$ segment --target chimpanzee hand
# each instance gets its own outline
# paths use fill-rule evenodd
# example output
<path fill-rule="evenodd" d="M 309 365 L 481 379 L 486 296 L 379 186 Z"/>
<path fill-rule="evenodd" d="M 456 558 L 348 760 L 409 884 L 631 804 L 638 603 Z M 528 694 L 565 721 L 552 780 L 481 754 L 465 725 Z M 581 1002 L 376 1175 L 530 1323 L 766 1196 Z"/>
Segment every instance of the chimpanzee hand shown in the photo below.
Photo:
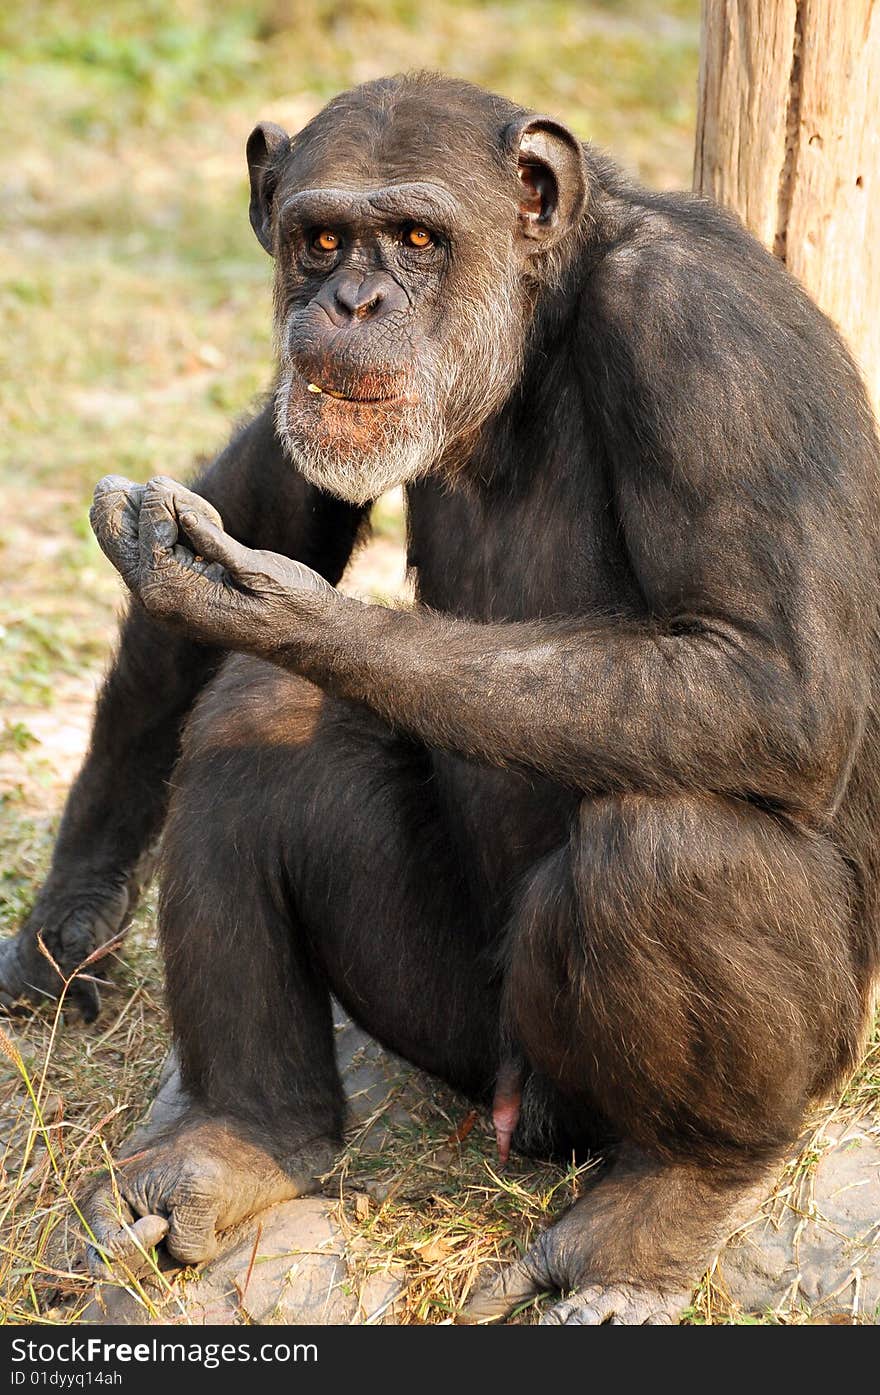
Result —
<path fill-rule="evenodd" d="M 102 973 L 103 965 L 99 961 L 88 966 L 82 975 L 75 972 L 99 947 L 112 945 L 126 928 L 137 898 L 138 880 L 132 877 L 130 887 L 118 881 L 77 878 L 76 871 L 62 865 L 61 874 L 49 876 L 18 936 L 0 942 L 0 1008 L 13 1013 L 24 1004 L 37 1002 L 42 998 L 59 999 L 66 979 L 65 1008 L 74 1008 L 87 1023 L 94 1020 L 100 1008 L 100 996 L 92 977 Z"/>
<path fill-rule="evenodd" d="M 266 1150 L 242 1137 L 236 1129 L 218 1120 L 204 1119 L 182 1123 L 173 1134 L 118 1164 L 113 1176 L 103 1178 L 81 1209 L 94 1238 L 87 1251 L 88 1264 L 95 1277 L 105 1277 L 115 1261 L 137 1273 L 145 1267 L 143 1253 L 164 1239 L 171 1255 L 184 1264 L 195 1264 L 212 1258 L 218 1251 L 218 1234 L 270 1205 L 315 1191 L 320 1176 L 330 1168 L 339 1146 L 327 1138 L 315 1138 L 294 1151 L 283 1168 Z"/>
<path fill-rule="evenodd" d="M 288 620 L 297 604 L 314 609 L 317 601 L 335 598 L 334 588 L 309 567 L 273 552 L 252 550 L 226 535 L 219 514 L 207 501 L 170 479 L 156 478 L 143 487 L 116 475 L 103 478 L 96 487 L 90 518 L 99 545 L 152 616 L 184 629 L 202 642 L 254 652 L 270 651 L 282 616 Z"/>

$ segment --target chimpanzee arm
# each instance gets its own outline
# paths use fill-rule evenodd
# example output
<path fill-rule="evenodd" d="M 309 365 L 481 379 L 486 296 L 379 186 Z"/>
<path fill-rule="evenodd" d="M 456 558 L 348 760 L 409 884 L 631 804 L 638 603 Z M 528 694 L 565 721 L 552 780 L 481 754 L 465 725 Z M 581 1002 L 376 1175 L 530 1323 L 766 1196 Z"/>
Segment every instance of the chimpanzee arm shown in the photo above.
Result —
<path fill-rule="evenodd" d="M 99 494 L 94 513 L 97 531 L 128 581 L 157 615 L 297 671 L 334 693 L 366 704 L 394 725 L 427 743 L 485 762 L 532 769 L 585 791 L 703 789 L 759 798 L 809 818 L 823 818 L 842 789 L 868 700 L 865 658 L 869 648 L 870 598 L 859 594 L 857 523 L 841 499 L 801 479 L 809 507 L 794 506 L 795 487 L 780 487 L 793 513 L 769 518 L 748 505 L 753 485 L 734 483 L 697 507 L 658 468 L 624 504 L 650 618 L 573 617 L 564 620 L 492 625 L 365 605 L 344 597 L 307 569 L 270 553 L 249 551 L 220 530 L 186 491 L 166 480 L 135 489 L 113 480 Z M 100 517 L 126 500 L 129 560 L 114 554 Z M 178 540 L 182 535 L 213 565 L 211 575 Z"/>
<path fill-rule="evenodd" d="M 758 798 L 808 817 L 823 817 L 843 788 L 868 702 L 867 658 L 874 640 L 877 542 L 871 479 L 877 467 L 876 441 L 859 379 L 835 334 L 778 269 L 751 251 L 736 264 L 719 265 L 679 243 L 657 248 L 597 275 L 584 310 L 583 389 L 602 428 L 622 540 L 643 603 L 622 616 L 580 615 L 533 623 L 489 625 L 359 604 L 320 586 L 270 554 L 247 553 L 208 521 L 183 526 L 202 553 L 228 568 L 220 585 L 164 553 L 135 542 L 129 561 L 106 549 L 146 604 L 168 620 L 295 669 L 332 692 L 362 702 L 424 742 L 482 761 L 536 770 L 586 791 L 704 789 Z M 173 499 L 177 487 L 159 482 L 145 531 L 188 506 Z"/>
<path fill-rule="evenodd" d="M 825 817 L 840 794 L 859 738 L 868 686 L 843 655 L 837 677 L 823 655 L 774 648 L 774 640 L 740 617 L 689 616 L 678 626 L 621 621 L 484 626 L 368 607 L 357 613 L 346 598 L 333 607 L 316 607 L 316 620 L 302 624 L 300 606 L 287 644 L 264 654 L 337 694 L 363 703 L 423 742 L 483 762 L 536 771 L 586 792 L 708 790 L 755 798 L 810 819 Z"/>
<path fill-rule="evenodd" d="M 98 700 L 88 754 L 68 797 L 48 877 L 21 936 L 0 946 L 0 1000 L 10 1000 L 33 989 L 57 993 L 57 978 L 35 944 L 36 931 L 67 972 L 120 929 L 137 896 L 140 862 L 157 835 L 164 816 L 169 779 L 176 757 L 181 726 L 195 699 L 222 656 L 222 649 L 196 642 L 152 619 L 140 604 L 133 604 L 123 624 L 118 652 Z M 350 556 L 364 511 L 327 496 L 305 481 L 283 455 L 275 433 L 270 405 L 239 432 L 193 487 L 213 503 L 248 542 L 297 557 L 333 582 L 338 580 Z M 87 1017 L 98 1008 L 93 986 L 77 981 L 74 993 Z"/>
<path fill-rule="evenodd" d="M 674 238 L 604 265 L 589 287 L 583 315 L 582 388 L 603 434 L 619 530 L 642 603 L 623 616 L 576 616 L 546 623 L 479 625 L 428 615 L 326 605 L 322 626 L 291 620 L 289 645 L 274 656 L 334 691 L 359 700 L 423 740 L 480 760 L 534 769 L 588 791 L 705 789 L 758 798 L 808 817 L 825 815 L 843 789 L 869 700 L 868 674 L 875 637 L 878 576 L 877 441 L 861 383 L 836 333 L 770 258 L 746 245 L 728 259 Z"/>

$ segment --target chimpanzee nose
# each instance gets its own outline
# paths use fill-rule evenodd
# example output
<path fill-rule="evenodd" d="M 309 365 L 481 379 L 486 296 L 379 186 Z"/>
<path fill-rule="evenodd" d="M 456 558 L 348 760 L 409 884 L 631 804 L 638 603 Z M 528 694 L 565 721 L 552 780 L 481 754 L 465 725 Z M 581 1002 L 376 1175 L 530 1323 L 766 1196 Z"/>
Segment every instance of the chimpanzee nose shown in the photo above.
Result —
<path fill-rule="evenodd" d="M 363 321 L 406 304 L 406 299 L 402 290 L 394 280 L 384 272 L 377 272 L 364 275 L 347 271 L 341 273 L 325 284 L 317 299 L 331 320 L 341 328 L 354 322 Z"/>
<path fill-rule="evenodd" d="M 369 276 L 363 279 L 353 277 L 339 281 L 334 290 L 334 297 L 338 305 L 353 318 L 364 319 L 374 313 L 384 298 L 383 289 L 374 276 Z"/>

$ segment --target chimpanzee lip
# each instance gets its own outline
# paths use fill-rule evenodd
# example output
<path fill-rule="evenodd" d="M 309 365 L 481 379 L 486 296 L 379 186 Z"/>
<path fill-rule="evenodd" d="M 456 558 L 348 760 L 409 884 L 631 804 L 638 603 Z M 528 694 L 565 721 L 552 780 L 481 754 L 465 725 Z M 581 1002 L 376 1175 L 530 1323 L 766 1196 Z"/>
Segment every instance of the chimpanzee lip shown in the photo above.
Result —
<path fill-rule="evenodd" d="M 381 405 L 400 401 L 402 397 L 400 390 L 374 394 L 347 392 L 327 386 L 306 377 L 305 381 L 308 392 L 315 395 L 326 395 L 337 401 L 349 403 L 356 405 Z"/>
<path fill-rule="evenodd" d="M 358 405 L 376 405 L 399 400 L 399 394 L 376 396 L 357 396 L 349 394 L 310 382 L 307 386 L 309 391 L 317 395 L 327 395 L 338 401 L 346 402 Z"/>

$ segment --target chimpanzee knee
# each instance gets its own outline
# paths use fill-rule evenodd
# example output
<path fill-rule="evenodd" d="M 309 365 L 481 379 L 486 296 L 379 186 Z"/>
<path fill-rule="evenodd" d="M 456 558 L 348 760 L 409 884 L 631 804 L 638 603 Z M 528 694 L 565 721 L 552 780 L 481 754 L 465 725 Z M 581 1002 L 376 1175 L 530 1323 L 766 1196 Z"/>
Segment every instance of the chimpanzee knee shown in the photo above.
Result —
<path fill-rule="evenodd" d="M 226 658 L 219 673 L 201 696 L 187 725 L 182 744 L 183 759 L 193 761 L 203 758 L 214 758 L 217 771 L 221 768 L 223 751 L 270 748 L 293 749 L 305 745 L 315 732 L 327 699 L 323 691 L 305 679 L 283 671 L 268 663 L 237 653 Z"/>
<path fill-rule="evenodd" d="M 567 1097 L 592 1101 L 622 1138 L 656 1151 L 711 1156 L 771 1153 L 796 1134 L 805 1105 L 848 1067 L 858 1047 L 862 1011 L 847 943 L 849 874 L 830 842 L 747 805 L 708 796 L 672 798 L 628 797 L 582 801 L 569 843 L 539 864 L 518 904 L 512 928 L 506 1002 L 508 1020 L 532 1063 Z"/>

